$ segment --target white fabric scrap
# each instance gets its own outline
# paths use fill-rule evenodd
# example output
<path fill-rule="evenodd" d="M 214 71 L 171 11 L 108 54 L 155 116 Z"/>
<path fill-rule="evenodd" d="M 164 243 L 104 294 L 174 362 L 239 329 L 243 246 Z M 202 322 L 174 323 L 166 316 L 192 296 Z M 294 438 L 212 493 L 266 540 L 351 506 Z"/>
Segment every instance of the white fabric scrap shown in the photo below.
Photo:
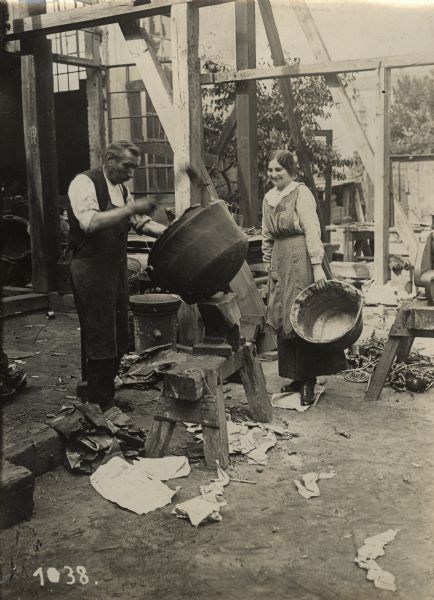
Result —
<path fill-rule="evenodd" d="M 131 464 L 119 457 L 115 457 L 97 469 L 90 477 L 91 484 L 100 495 L 122 507 L 138 514 L 145 514 L 167 505 L 180 488 L 173 490 L 160 481 L 153 480 L 145 476 L 139 467 Z"/>
<path fill-rule="evenodd" d="M 181 456 L 169 456 L 161 458 L 138 458 L 133 466 L 145 476 L 151 479 L 162 481 L 188 476 L 190 474 L 191 470 L 187 457 Z"/>
<path fill-rule="evenodd" d="M 337 474 L 334 470 L 329 472 L 322 472 L 320 473 L 310 472 L 302 476 L 302 482 L 295 478 L 294 483 L 298 491 L 304 498 L 308 499 L 320 496 L 320 490 L 317 483 L 318 479 L 328 479 L 333 477 Z"/>
<path fill-rule="evenodd" d="M 382 533 L 365 539 L 364 544 L 358 551 L 355 561 L 359 566 L 367 571 L 367 579 L 373 582 L 376 588 L 392 591 L 396 591 L 395 578 L 393 574 L 382 569 L 375 561 L 376 558 L 385 554 L 385 546 L 395 539 L 398 531 L 390 529 Z"/>
<path fill-rule="evenodd" d="M 176 505 L 172 512 L 178 517 L 188 519 L 194 527 L 198 527 L 201 523 L 210 522 L 218 522 L 222 520 L 220 512 L 220 508 L 228 504 L 223 497 L 224 493 L 224 488 L 229 484 L 230 479 L 226 472 L 219 466 L 217 466 L 217 477 L 211 480 L 211 484 L 200 486 L 201 495 L 193 498 L 187 501 Z"/>
<path fill-rule="evenodd" d="M 217 477 L 211 480 L 211 484 L 200 486 L 200 491 L 203 496 L 210 494 L 214 494 L 216 497 L 223 496 L 224 492 L 224 487 L 228 485 L 230 481 L 230 479 L 226 472 L 219 466 L 217 469 Z"/>
<path fill-rule="evenodd" d="M 190 433 L 194 433 L 202 431 L 202 425 L 194 423 L 187 422 L 183 422 L 183 423 L 186 427 L 186 431 Z"/>
<path fill-rule="evenodd" d="M 240 453 L 246 455 L 250 463 L 255 464 L 264 465 L 268 464 L 268 459 L 266 452 L 276 444 L 277 440 L 274 433 L 258 426 L 251 428 L 244 424 L 239 424 L 228 420 L 228 429 L 229 451 L 230 454 Z"/>
<path fill-rule="evenodd" d="M 222 506 L 212 494 L 203 495 L 197 496 L 187 501 L 176 505 L 172 512 L 174 514 L 178 517 L 188 519 L 194 527 L 198 527 L 201 523 L 210 522 L 218 522 L 222 520 L 222 517 L 220 513 L 220 507 Z"/>

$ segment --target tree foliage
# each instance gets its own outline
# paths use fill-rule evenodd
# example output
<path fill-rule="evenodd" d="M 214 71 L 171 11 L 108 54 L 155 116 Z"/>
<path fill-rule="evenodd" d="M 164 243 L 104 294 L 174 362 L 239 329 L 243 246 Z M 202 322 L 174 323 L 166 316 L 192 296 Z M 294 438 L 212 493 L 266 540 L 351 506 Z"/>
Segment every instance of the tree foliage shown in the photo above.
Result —
<path fill-rule="evenodd" d="M 341 168 L 351 165 L 351 159 L 342 157 L 335 149 L 327 147 L 323 138 L 316 135 L 320 128 L 318 122 L 329 118 L 333 103 L 331 95 L 323 77 L 302 77 L 292 79 L 293 92 L 297 107 L 297 113 L 313 170 L 314 175 L 324 175 L 331 165 L 334 178 L 343 178 Z M 290 135 L 284 107 L 277 79 L 264 83 L 256 82 L 257 99 L 258 171 L 259 198 L 263 195 L 267 188 L 267 166 L 271 153 L 277 149 L 286 149 L 295 151 Z M 228 114 L 235 104 L 236 95 L 234 83 L 223 83 L 203 88 L 204 124 L 204 138 L 205 150 L 211 153 L 219 137 Z M 236 132 L 222 155 L 218 170 L 225 182 L 224 197 L 229 200 L 236 199 L 236 182 L 230 179 L 237 161 Z M 222 71 L 222 66 L 207 60 L 204 64 L 204 70 L 211 72 Z M 303 179 L 302 173 L 298 173 L 299 179 Z"/>
<path fill-rule="evenodd" d="M 400 75 L 393 89 L 393 103 L 391 109 L 391 152 L 397 154 L 411 154 L 434 153 L 434 71 L 429 75 L 422 77 L 411 76 L 407 74 Z"/>

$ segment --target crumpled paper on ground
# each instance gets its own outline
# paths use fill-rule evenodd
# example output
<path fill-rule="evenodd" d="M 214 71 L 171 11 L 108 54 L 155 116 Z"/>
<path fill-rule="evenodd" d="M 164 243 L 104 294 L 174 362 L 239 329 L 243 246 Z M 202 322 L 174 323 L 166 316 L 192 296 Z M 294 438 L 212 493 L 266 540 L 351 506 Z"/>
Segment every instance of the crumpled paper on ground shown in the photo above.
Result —
<path fill-rule="evenodd" d="M 301 394 L 298 392 L 289 392 L 277 393 L 273 394 L 271 401 L 273 407 L 277 408 L 286 409 L 291 409 L 296 410 L 299 412 L 304 412 L 310 408 L 316 405 L 320 397 L 325 390 L 325 386 L 317 386 L 315 393 L 315 399 L 313 405 L 303 406 L 301 404 Z"/>
<path fill-rule="evenodd" d="M 355 561 L 360 567 L 367 570 L 367 579 L 373 582 L 376 588 L 392 591 L 396 591 L 395 578 L 393 574 L 382 569 L 375 561 L 376 558 L 385 554 L 385 546 L 395 539 L 398 530 L 390 529 L 382 533 L 365 539 L 364 544 L 358 551 Z"/>
<path fill-rule="evenodd" d="M 188 476 L 190 474 L 191 470 L 187 457 L 181 456 L 167 456 L 162 458 L 138 458 L 134 463 L 134 467 L 138 470 L 145 476 L 151 479 L 162 481 Z"/>
<path fill-rule="evenodd" d="M 212 494 L 207 494 L 204 496 L 200 495 L 184 502 L 176 505 L 172 512 L 174 514 L 178 517 L 188 519 L 194 527 L 198 527 L 201 523 L 210 522 L 218 522 L 222 520 L 222 517 L 220 513 L 220 507 L 226 505 L 226 502 L 222 503 L 218 503 L 216 496 Z"/>
<path fill-rule="evenodd" d="M 247 456 L 248 461 L 252 464 L 267 465 L 268 461 L 267 451 L 276 445 L 277 440 L 275 433 L 282 435 L 291 433 L 278 425 L 265 424 L 248 421 L 240 423 L 228 420 L 227 425 L 229 448 L 229 454 L 243 454 Z M 187 431 L 195 434 L 196 439 L 202 441 L 203 437 L 201 425 L 186 422 Z"/>
<path fill-rule="evenodd" d="M 255 464 L 264 465 L 268 464 L 268 457 L 266 453 L 268 450 L 275 446 L 277 441 L 275 433 L 258 426 L 250 427 L 244 424 L 227 421 L 228 430 L 229 452 L 231 454 L 241 453 L 245 455 L 250 463 Z"/>
<path fill-rule="evenodd" d="M 119 457 L 114 457 L 107 463 L 99 467 L 90 477 L 91 484 L 100 495 L 124 508 L 141 515 L 162 507 L 170 503 L 172 498 L 180 488 L 173 490 L 160 481 L 151 479 L 145 476 L 140 467 L 131 464 Z"/>
<path fill-rule="evenodd" d="M 336 472 L 334 470 L 329 472 L 322 472 L 320 473 L 310 472 L 302 476 L 302 482 L 295 478 L 294 483 L 298 491 L 304 498 L 308 499 L 312 497 L 316 497 L 320 496 L 320 490 L 317 483 L 318 479 L 328 479 L 336 476 Z"/>
<path fill-rule="evenodd" d="M 220 512 L 220 508 L 226 506 L 227 502 L 223 497 L 224 493 L 224 489 L 228 484 L 230 479 L 226 472 L 218 466 L 217 469 L 217 477 L 211 480 L 211 483 L 200 487 L 201 494 L 186 501 L 176 505 L 172 512 L 179 518 L 189 519 L 191 523 L 194 527 L 198 527 L 201 523 L 212 522 L 218 522 L 222 520 Z"/>

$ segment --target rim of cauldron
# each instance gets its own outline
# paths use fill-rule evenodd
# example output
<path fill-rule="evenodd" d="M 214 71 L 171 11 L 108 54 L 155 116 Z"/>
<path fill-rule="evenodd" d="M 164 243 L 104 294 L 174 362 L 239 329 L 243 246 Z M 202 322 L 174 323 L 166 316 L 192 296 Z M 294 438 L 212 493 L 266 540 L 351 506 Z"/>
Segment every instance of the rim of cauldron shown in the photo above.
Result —
<path fill-rule="evenodd" d="M 312 298 L 315 294 L 319 295 L 325 292 L 325 290 L 318 289 L 316 283 L 313 283 L 300 292 L 295 299 L 290 312 L 290 320 L 295 332 L 305 341 L 312 342 L 312 339 L 307 337 L 298 325 L 297 318 L 301 304 L 309 294 Z M 357 298 L 358 304 L 358 309 L 353 321 L 352 327 L 348 329 L 347 333 L 353 329 L 360 319 L 364 303 L 364 298 L 362 293 L 354 286 L 341 280 L 332 279 L 326 281 L 326 286 L 340 288 L 346 292 Z M 323 342 L 314 342 L 318 344 L 328 345 L 336 342 L 342 338 L 345 334 L 341 334 Z"/>

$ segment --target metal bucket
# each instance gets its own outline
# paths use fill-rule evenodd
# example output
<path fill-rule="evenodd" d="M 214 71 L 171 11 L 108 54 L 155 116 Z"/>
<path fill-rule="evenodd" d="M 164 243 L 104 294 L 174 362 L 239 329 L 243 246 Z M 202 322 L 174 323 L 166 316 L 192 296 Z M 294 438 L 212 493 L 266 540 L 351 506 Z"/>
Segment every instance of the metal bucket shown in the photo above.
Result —
<path fill-rule="evenodd" d="M 135 352 L 140 353 L 147 349 L 158 345 L 171 344 L 175 347 L 177 334 L 177 315 L 181 300 L 170 294 L 144 294 L 142 295 L 135 295 L 130 297 L 130 305 L 133 315 L 134 336 L 135 344 Z"/>
<path fill-rule="evenodd" d="M 151 276 L 156 285 L 163 289 L 180 295 L 186 303 L 191 304 L 208 298 L 219 291 L 223 291 L 238 272 L 247 256 L 248 244 L 247 237 L 233 220 L 223 200 L 211 202 L 207 207 L 196 205 L 189 208 L 169 226 L 162 236 L 156 241 L 150 252 L 148 264 L 152 267 Z"/>
<path fill-rule="evenodd" d="M 305 289 L 297 296 L 291 309 L 290 320 L 295 332 L 304 340 L 330 349 L 345 349 L 354 344 L 360 336 L 363 328 L 362 310 L 363 306 L 363 297 L 360 291 L 353 286 L 345 282 L 336 280 L 328 280 L 324 290 L 318 289 L 315 283 Z"/>

